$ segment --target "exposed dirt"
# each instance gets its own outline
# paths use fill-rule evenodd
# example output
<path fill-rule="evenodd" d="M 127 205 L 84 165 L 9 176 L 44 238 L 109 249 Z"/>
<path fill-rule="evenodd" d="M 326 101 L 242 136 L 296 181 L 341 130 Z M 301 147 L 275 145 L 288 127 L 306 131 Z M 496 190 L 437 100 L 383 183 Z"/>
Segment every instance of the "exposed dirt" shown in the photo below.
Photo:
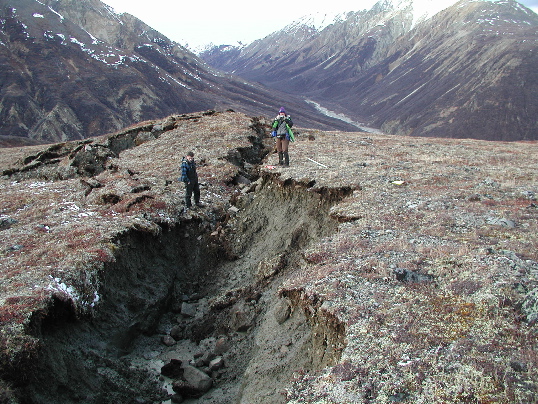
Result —
<path fill-rule="evenodd" d="M 361 403 L 536 403 L 538 293 L 536 144 L 391 137 L 379 134 L 298 131 L 289 169 L 276 167 L 263 120 L 229 112 L 168 118 L 170 129 L 160 133 L 165 123 L 153 122 L 83 144 L 67 144 L 0 154 L 1 177 L 0 364 L 2 401 L 23 403 L 122 402 L 158 403 L 172 399 L 172 380 L 158 375 L 162 366 L 172 359 L 187 361 L 206 371 L 205 354 L 217 352 L 224 360 L 224 368 L 209 369 L 214 388 L 189 402 Z M 182 213 L 183 187 L 177 183 L 180 150 L 195 150 L 206 208 Z M 91 177 L 87 168 L 97 169 Z"/>
<path fill-rule="evenodd" d="M 105 269 L 101 287 L 103 306 L 92 318 L 75 320 L 73 308 L 58 300 L 39 329 L 43 348 L 41 356 L 29 378 L 29 385 L 25 388 L 24 401 L 40 403 L 97 402 L 123 402 L 127 398 L 141 397 L 145 400 L 158 400 L 156 378 L 148 376 L 144 370 L 131 367 L 128 360 L 123 359 L 133 348 L 135 341 L 140 334 L 153 335 L 163 315 L 180 293 L 187 293 L 198 287 L 197 280 L 203 280 L 198 271 L 205 266 L 214 265 L 214 255 L 208 253 L 194 237 L 185 237 L 186 232 L 200 233 L 198 228 L 199 222 L 194 221 L 181 228 L 169 229 L 157 237 L 134 231 L 117 240 L 120 250 L 116 260 Z"/>
<path fill-rule="evenodd" d="M 248 316 L 252 317 L 251 325 L 241 337 L 241 344 L 236 347 L 229 359 L 233 384 L 240 380 L 240 392 L 231 402 L 251 403 L 258 402 L 277 403 L 286 401 L 282 391 L 294 372 L 318 369 L 338 359 L 342 349 L 343 331 L 319 314 L 308 312 L 299 298 L 277 295 L 283 280 L 288 279 L 303 262 L 301 252 L 307 245 L 335 231 L 337 222 L 328 215 L 331 205 L 345 196 L 346 192 L 337 190 L 323 194 L 307 191 L 308 185 L 290 181 L 283 183 L 271 175 L 266 175 L 258 181 L 255 192 L 245 194 L 237 202 L 241 212 L 231 220 L 227 229 L 232 243 L 231 249 L 238 259 L 221 265 L 205 286 L 211 307 L 215 307 L 204 320 L 201 334 L 199 330 L 196 335 L 208 335 L 208 331 L 228 337 L 235 327 L 250 323 Z M 237 316 L 247 316 L 247 322 Z M 289 317 L 282 313 L 289 309 Z"/>
<path fill-rule="evenodd" d="M 343 329 L 314 312 L 305 317 L 304 306 L 296 296 L 277 296 L 278 287 L 302 262 L 300 251 L 310 243 L 334 231 L 337 223 L 327 214 L 333 202 L 345 196 L 345 192 L 333 191 L 324 195 L 307 191 L 306 185 L 290 182 L 284 185 L 268 174 L 256 183 L 256 191 L 242 195 L 236 201 L 240 213 L 231 218 L 223 229 L 228 251 L 219 250 L 207 230 L 215 212 L 205 208 L 181 226 L 166 230 L 157 237 L 133 231 L 116 242 L 121 249 L 114 263 L 105 268 L 101 289 L 104 304 L 94 318 L 76 321 L 70 305 L 58 300 L 39 330 L 44 352 L 29 376 L 23 401 L 41 403 L 97 402 L 109 403 L 126 402 L 126 398 L 140 402 L 166 401 L 161 386 L 172 384 L 170 380 L 159 380 L 160 367 L 172 359 L 193 360 L 196 353 L 210 348 L 217 338 L 224 338 L 229 348 L 225 354 L 226 367 L 208 394 L 188 402 L 211 403 L 275 403 L 286 402 L 282 390 L 294 372 L 317 369 L 336 362 L 343 347 Z M 172 347 L 166 347 L 160 340 L 177 322 L 185 324 L 185 338 Z M 198 311 L 195 319 L 186 319 L 177 313 L 177 306 L 186 296 L 193 296 Z M 277 320 L 283 310 L 290 310 L 281 323 Z"/>

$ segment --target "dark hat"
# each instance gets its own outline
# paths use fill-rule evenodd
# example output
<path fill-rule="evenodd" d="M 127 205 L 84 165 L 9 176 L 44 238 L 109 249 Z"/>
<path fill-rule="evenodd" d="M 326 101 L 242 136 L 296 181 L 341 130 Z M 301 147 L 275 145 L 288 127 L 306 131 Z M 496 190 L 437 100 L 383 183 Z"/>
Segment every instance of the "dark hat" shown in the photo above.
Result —
<path fill-rule="evenodd" d="M 285 109 L 283 108 L 285 107 L 281 107 L 279 111 L 279 113 L 286 113 Z"/>

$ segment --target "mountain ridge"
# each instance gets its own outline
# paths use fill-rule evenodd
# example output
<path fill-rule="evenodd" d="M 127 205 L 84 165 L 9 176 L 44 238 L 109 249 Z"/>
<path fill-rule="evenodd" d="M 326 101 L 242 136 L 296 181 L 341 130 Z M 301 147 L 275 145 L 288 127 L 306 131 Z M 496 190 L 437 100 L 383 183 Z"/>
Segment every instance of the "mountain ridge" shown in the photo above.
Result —
<path fill-rule="evenodd" d="M 407 1 L 407 8 L 395 9 L 392 2 L 378 2 L 371 10 L 348 13 L 346 20 L 329 25 L 319 32 L 311 29 L 309 39 L 286 41 L 291 36 L 285 28 L 240 49 L 229 48 L 224 53 L 218 48 L 202 53 L 201 57 L 213 66 L 272 87 L 305 95 L 323 105 L 330 105 L 355 120 L 394 134 L 499 140 L 536 140 L 538 131 L 536 120 L 531 116 L 538 113 L 537 78 L 531 66 L 537 64 L 536 55 L 538 39 L 538 15 L 514 1 L 485 2 L 462 0 L 439 12 L 426 21 L 413 25 L 413 17 Z"/>
<path fill-rule="evenodd" d="M 234 109 L 253 115 L 273 115 L 281 105 L 285 104 L 303 124 L 328 128 L 353 129 L 352 125 L 321 115 L 299 97 L 291 96 L 233 76 L 210 67 L 192 53 L 129 14 L 116 14 L 99 0 L 80 2 L 69 0 L 19 0 L 15 6 L 8 0 L 1 0 L 0 5 L 0 65 L 5 76 L 0 89 L 0 133 L 5 145 L 33 142 L 57 142 L 101 135 L 144 120 L 155 119 L 173 114 L 210 110 Z"/>

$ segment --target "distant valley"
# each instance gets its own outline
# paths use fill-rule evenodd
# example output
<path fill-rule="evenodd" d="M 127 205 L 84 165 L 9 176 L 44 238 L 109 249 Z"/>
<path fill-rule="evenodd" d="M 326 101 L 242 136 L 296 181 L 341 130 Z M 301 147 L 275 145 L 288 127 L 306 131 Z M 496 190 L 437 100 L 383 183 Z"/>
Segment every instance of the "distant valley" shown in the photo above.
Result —
<path fill-rule="evenodd" d="M 388 134 L 495 140 L 536 140 L 538 136 L 538 15 L 514 1 L 461 1 L 438 13 L 420 14 L 411 0 L 400 2 L 397 7 L 391 0 L 380 1 L 370 10 L 354 11 L 341 15 L 330 24 L 320 27 L 307 18 L 243 47 L 220 45 L 196 55 L 129 14 L 118 14 L 99 0 L 78 1 L 72 0 L 0 0 L 0 67 L 3 74 L 0 89 L 0 146 L 61 142 L 98 136 L 147 120 L 159 119 L 171 115 L 214 110 L 218 111 L 233 110 L 253 116 L 271 117 L 282 104 L 292 113 L 297 125 L 325 130 L 351 131 L 367 126 Z"/>
<path fill-rule="evenodd" d="M 72 0 L 0 0 L 0 68 L 2 72 L 0 91 L 0 146 L 40 143 L 51 143 L 91 137 L 113 132 L 141 121 L 162 118 L 169 115 L 209 110 L 236 110 L 254 116 L 271 116 L 285 103 L 303 125 L 329 129 L 351 130 L 353 126 L 339 120 L 324 116 L 300 97 L 288 95 L 211 68 L 187 49 L 177 44 L 129 14 L 118 14 L 99 0 L 78 1 Z"/>
<path fill-rule="evenodd" d="M 331 106 L 354 119 L 391 134 L 496 140 L 537 140 L 538 134 L 538 15 L 514 1 L 475 1 L 463 0 L 432 16 L 420 14 L 411 1 L 400 2 L 397 8 L 392 1 L 380 1 L 371 10 L 352 12 L 342 15 L 331 24 L 319 29 L 307 18 L 244 47 L 221 46 L 206 50 L 200 56 L 213 66 L 274 88 L 308 97 L 325 106 Z"/>

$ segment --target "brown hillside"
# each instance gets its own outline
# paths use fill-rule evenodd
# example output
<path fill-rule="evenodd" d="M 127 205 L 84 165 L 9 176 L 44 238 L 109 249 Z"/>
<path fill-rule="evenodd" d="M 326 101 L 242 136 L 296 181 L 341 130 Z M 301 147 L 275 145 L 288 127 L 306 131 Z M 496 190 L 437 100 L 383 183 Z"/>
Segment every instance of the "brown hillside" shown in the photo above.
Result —
<path fill-rule="evenodd" d="M 74 403 L 163 402 L 181 395 L 196 403 L 396 403 L 532 403 L 538 400 L 537 322 L 538 318 L 537 142 L 493 142 L 407 137 L 297 129 L 297 141 L 290 146 L 291 168 L 279 168 L 266 120 L 231 112 L 206 112 L 144 122 L 108 136 L 50 146 L 3 149 L 0 155 L 0 232 L 2 236 L 0 272 L 0 402 Z M 204 207 L 183 213 L 183 187 L 177 180 L 181 158 L 190 149 L 198 160 Z M 194 371 L 199 385 L 209 383 L 211 390 L 205 394 L 191 385 Z M 218 368 L 209 357 L 222 360 Z"/>

